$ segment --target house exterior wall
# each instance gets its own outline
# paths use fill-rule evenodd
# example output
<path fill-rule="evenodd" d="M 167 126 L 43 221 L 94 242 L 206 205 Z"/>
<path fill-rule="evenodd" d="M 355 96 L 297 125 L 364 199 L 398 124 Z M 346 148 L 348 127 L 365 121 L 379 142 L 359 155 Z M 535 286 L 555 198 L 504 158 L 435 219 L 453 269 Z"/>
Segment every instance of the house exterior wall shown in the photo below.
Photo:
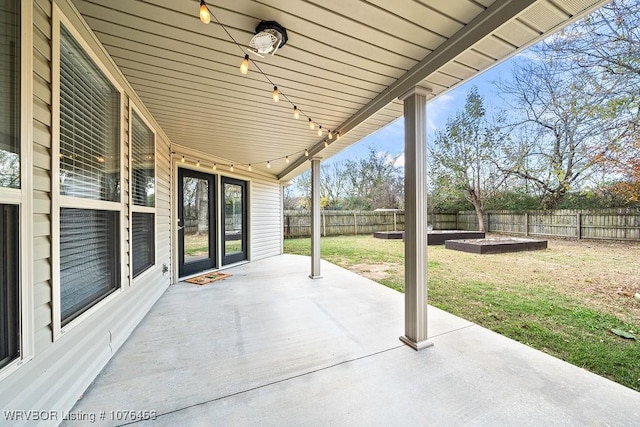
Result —
<path fill-rule="evenodd" d="M 0 372 L 0 412 L 19 410 L 58 411 L 59 415 L 69 410 L 170 284 L 174 262 L 174 197 L 174 183 L 171 143 L 125 79 L 69 0 L 36 0 L 32 3 L 32 99 L 21 99 L 32 107 L 32 139 L 30 159 L 22 164 L 31 167 L 30 182 L 22 188 L 31 193 L 30 203 L 25 205 L 32 223 L 29 241 L 22 241 L 29 253 L 28 262 L 29 279 L 20 298 L 30 298 L 31 312 L 22 314 L 22 322 L 28 325 L 29 356 L 8 371 Z M 121 289 L 98 306 L 93 308 L 70 328 L 55 328 L 56 290 L 55 258 L 60 255 L 55 236 L 57 203 L 55 167 L 59 157 L 56 151 L 56 105 L 55 82 L 60 70 L 54 55 L 56 18 L 58 14 L 78 33 L 112 79 L 116 81 L 123 91 L 122 121 L 123 185 L 121 197 L 123 201 L 123 220 L 120 227 L 122 280 L 120 284 Z M 131 105 L 135 107 L 156 132 L 155 231 L 155 264 L 134 279 L 131 274 L 130 232 L 129 161 L 129 124 Z M 282 253 L 282 204 L 280 186 L 276 179 L 262 176 L 248 176 L 250 192 L 250 261 Z"/>

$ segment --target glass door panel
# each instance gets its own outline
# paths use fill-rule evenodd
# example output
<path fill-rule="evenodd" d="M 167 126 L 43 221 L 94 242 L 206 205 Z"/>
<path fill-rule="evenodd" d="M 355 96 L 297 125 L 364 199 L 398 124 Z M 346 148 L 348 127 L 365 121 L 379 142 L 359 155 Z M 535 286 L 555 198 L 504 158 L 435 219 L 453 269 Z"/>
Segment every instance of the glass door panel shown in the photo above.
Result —
<path fill-rule="evenodd" d="M 179 276 L 184 276 L 196 273 L 216 267 L 215 246 L 215 180 L 216 176 L 186 169 L 179 169 L 179 204 L 178 208 L 179 266 Z"/>
<path fill-rule="evenodd" d="M 223 264 L 227 264 L 240 261 L 247 259 L 247 205 L 246 182 L 228 178 L 222 178 L 223 213 L 224 228 L 223 251 Z"/>

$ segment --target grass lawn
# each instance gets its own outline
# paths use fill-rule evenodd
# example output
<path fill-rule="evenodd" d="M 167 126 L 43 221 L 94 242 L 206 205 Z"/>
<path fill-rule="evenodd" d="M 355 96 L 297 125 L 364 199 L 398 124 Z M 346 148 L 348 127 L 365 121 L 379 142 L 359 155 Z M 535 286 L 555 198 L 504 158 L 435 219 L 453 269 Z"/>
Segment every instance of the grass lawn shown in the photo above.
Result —
<path fill-rule="evenodd" d="M 478 255 L 448 250 L 441 246 L 430 246 L 428 252 L 429 303 L 442 309 L 631 388 L 640 391 L 640 302 L 632 297 L 640 291 L 640 244 L 603 242 L 550 240 L 548 250 L 494 255 Z M 321 244 L 322 258 L 401 292 L 404 286 L 403 241 L 376 239 L 366 236 L 323 237 Z M 310 255 L 310 239 L 286 239 L 285 253 Z M 610 332 L 612 328 L 633 332 L 639 340 L 625 339 Z"/>

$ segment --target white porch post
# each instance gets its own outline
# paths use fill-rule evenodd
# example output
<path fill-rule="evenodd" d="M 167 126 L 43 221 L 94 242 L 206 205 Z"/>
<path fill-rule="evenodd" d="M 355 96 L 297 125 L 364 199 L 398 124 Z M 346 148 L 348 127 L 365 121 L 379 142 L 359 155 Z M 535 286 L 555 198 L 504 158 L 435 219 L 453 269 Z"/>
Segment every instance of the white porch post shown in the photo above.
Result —
<path fill-rule="evenodd" d="M 317 157 L 311 158 L 311 211 L 312 209 L 311 220 L 311 273 L 309 277 L 313 279 L 317 279 L 322 278 L 321 273 L 320 243 L 321 233 L 320 197 L 320 166 L 321 158 Z"/>
<path fill-rule="evenodd" d="M 429 90 L 421 87 L 414 87 L 399 98 L 404 101 L 405 143 L 405 229 L 404 237 L 405 243 L 405 335 L 400 337 L 402 341 L 416 350 L 420 350 L 433 345 L 427 338 L 427 208 L 426 163 L 426 103 Z"/>

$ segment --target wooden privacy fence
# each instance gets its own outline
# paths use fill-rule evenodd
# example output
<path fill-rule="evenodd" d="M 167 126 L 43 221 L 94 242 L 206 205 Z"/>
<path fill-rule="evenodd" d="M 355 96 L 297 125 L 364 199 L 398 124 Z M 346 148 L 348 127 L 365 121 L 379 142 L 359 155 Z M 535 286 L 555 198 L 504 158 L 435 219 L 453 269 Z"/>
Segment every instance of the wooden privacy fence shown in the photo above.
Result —
<path fill-rule="evenodd" d="M 619 209 L 577 210 L 533 211 L 526 212 L 490 211 L 485 213 L 485 228 L 487 232 L 526 236 L 633 241 L 640 241 L 640 209 Z M 371 234 L 376 231 L 404 231 L 404 213 L 384 211 L 321 211 L 321 235 L 326 236 L 364 234 Z M 478 221 L 475 211 L 460 211 L 462 212 L 428 213 L 428 223 L 436 230 L 478 230 Z M 284 238 L 299 237 L 307 237 L 311 235 L 311 220 L 310 213 L 306 211 L 284 211 Z"/>
<path fill-rule="evenodd" d="M 387 231 L 404 230 L 404 212 L 378 211 L 321 211 L 321 236 L 349 235 L 362 234 L 372 234 L 376 231 Z M 284 216 L 284 238 L 303 237 L 309 237 L 311 234 L 311 216 L 309 211 L 285 211 Z"/>
<path fill-rule="evenodd" d="M 585 239 L 598 239 L 632 241 L 640 241 L 640 209 L 626 208 L 619 209 L 573 210 L 535 211 L 523 212 L 501 211 L 490 211 L 485 213 L 485 230 L 489 232 L 527 236 L 554 237 Z M 435 229 L 447 229 L 478 230 L 478 221 L 475 211 L 464 211 L 456 213 L 438 213 L 429 215 Z"/>

